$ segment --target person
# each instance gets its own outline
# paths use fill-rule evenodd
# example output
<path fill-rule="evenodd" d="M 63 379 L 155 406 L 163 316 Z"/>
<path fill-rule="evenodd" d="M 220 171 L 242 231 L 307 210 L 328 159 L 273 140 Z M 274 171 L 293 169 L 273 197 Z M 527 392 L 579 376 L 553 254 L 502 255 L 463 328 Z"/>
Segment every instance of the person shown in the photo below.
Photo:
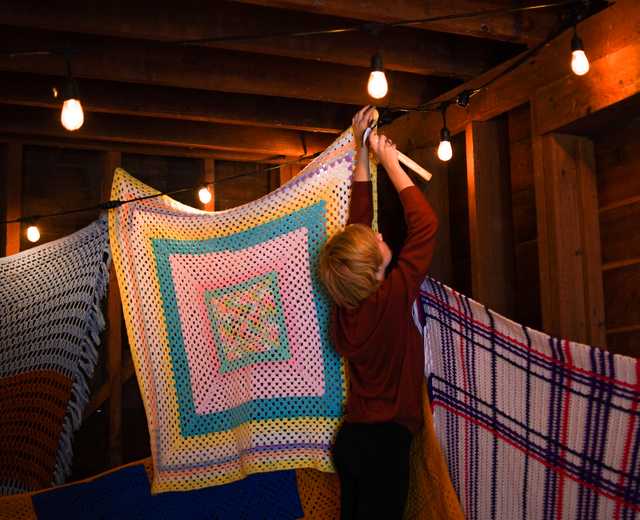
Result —
<path fill-rule="evenodd" d="M 352 187 L 348 225 L 327 241 L 319 257 L 319 276 L 334 303 L 331 319 L 331 337 L 335 348 L 346 360 L 349 378 L 345 418 L 336 436 L 332 456 L 340 480 L 341 498 L 341 516 L 342 520 L 383 518 L 389 520 L 402 517 L 408 492 L 410 443 L 413 436 L 422 426 L 422 387 L 424 375 L 424 353 L 418 331 L 412 320 L 412 304 L 427 273 L 433 253 L 437 228 L 437 219 L 430 205 L 399 164 L 395 146 L 391 140 L 373 131 L 368 143 L 399 194 L 407 227 L 407 235 L 394 267 L 385 274 L 393 255 L 382 236 L 371 229 L 372 214 L 371 187 L 367 146 L 362 144 L 363 133 L 372 120 L 373 108 L 365 107 L 353 117 L 354 138 L 357 144 L 357 157 Z"/>

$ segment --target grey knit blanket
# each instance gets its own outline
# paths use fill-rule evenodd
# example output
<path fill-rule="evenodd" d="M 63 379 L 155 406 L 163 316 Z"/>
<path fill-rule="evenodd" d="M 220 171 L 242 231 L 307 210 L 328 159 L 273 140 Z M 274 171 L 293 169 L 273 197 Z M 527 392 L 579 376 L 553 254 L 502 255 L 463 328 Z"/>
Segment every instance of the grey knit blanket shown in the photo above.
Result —
<path fill-rule="evenodd" d="M 97 346 L 105 324 L 100 305 L 106 291 L 110 259 L 106 219 L 102 217 L 90 225 L 71 235 L 0 260 L 0 494 L 8 494 L 36 489 L 63 482 L 70 471 L 72 459 L 72 435 L 81 423 L 82 411 L 89 398 L 88 378 L 92 376 L 97 360 Z"/>

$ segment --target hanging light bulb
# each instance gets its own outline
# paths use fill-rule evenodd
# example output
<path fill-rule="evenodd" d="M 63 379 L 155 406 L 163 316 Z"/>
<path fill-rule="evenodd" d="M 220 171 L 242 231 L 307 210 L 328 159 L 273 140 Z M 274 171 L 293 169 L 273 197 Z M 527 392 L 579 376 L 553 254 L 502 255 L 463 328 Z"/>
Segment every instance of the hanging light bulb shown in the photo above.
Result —
<path fill-rule="evenodd" d="M 207 186 L 204 186 L 199 189 L 198 194 L 199 199 L 202 204 L 207 204 L 212 200 L 212 196 L 211 192 Z"/>
<path fill-rule="evenodd" d="M 453 153 L 451 142 L 451 138 L 450 133 L 446 125 L 446 114 L 447 104 L 443 104 L 441 108 L 442 117 L 443 121 L 443 127 L 440 133 L 440 143 L 437 151 L 437 155 L 439 159 L 445 162 L 451 160 Z"/>
<path fill-rule="evenodd" d="M 84 115 L 81 103 L 79 99 L 79 91 L 78 86 L 71 74 L 70 60 L 66 57 L 67 71 L 67 80 L 65 85 L 62 90 L 63 107 L 61 113 L 61 122 L 64 128 L 70 131 L 75 131 L 82 127 L 84 120 Z"/>
<path fill-rule="evenodd" d="M 82 106 L 79 100 L 75 99 L 68 99 L 64 101 L 61 116 L 61 122 L 64 127 L 65 128 L 70 131 L 74 131 L 80 128 L 84 122 L 84 116 Z"/>
<path fill-rule="evenodd" d="M 446 127 L 441 130 L 440 142 L 437 153 L 439 159 L 445 162 L 450 160 L 452 158 L 453 152 L 451 143 L 449 130 Z"/>
<path fill-rule="evenodd" d="M 26 234 L 26 236 L 29 241 L 33 243 L 35 243 L 39 241 L 41 237 L 40 232 L 37 226 L 34 222 L 27 227 Z"/>
<path fill-rule="evenodd" d="M 572 56 L 571 61 L 571 65 L 572 71 L 579 76 L 585 75 L 589 71 L 590 67 L 589 61 L 584 51 L 583 43 L 581 39 L 577 34 L 576 28 L 574 26 L 574 34 L 571 43 Z"/>
<path fill-rule="evenodd" d="M 378 53 L 371 58 L 371 72 L 369 76 L 368 85 L 367 89 L 370 96 L 375 99 L 379 99 L 385 97 L 388 92 L 388 82 L 383 67 L 382 56 Z"/>

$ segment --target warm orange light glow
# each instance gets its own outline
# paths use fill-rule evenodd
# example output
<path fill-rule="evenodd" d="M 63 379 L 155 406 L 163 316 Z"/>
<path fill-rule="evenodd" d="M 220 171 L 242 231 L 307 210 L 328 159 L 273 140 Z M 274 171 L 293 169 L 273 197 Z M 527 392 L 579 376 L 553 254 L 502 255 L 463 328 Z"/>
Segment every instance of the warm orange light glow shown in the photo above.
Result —
<path fill-rule="evenodd" d="M 64 128 L 70 131 L 75 131 L 82 127 L 84 120 L 84 116 L 82 106 L 79 100 L 75 99 L 69 99 L 64 102 L 61 114 L 61 122 Z"/>

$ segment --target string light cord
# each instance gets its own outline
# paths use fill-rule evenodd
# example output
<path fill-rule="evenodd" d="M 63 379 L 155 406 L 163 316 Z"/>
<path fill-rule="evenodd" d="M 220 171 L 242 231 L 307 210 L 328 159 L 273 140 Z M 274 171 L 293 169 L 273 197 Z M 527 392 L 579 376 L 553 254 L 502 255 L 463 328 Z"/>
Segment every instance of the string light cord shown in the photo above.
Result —
<path fill-rule="evenodd" d="M 456 105 L 462 108 L 466 108 L 470 102 L 471 98 L 478 94 L 500 79 L 504 77 L 532 58 L 565 30 L 568 28 L 566 23 L 559 23 L 549 34 L 543 41 L 523 52 L 518 59 L 502 70 L 496 75 L 473 89 L 467 89 L 460 92 L 454 97 L 445 100 L 429 101 L 416 107 L 400 106 L 381 107 L 381 120 L 380 127 L 384 126 L 388 124 L 398 117 L 391 114 L 398 113 L 423 112 L 441 112 L 444 106 Z M 580 1 L 584 4 L 584 0 Z"/>
<path fill-rule="evenodd" d="M 379 33 L 385 28 L 401 27 L 462 19 L 487 17 L 539 10 L 565 7 L 576 4 L 583 3 L 584 0 L 562 0 L 562 1 L 526 6 L 501 8 L 443 15 L 385 23 L 379 22 L 371 22 L 346 26 L 309 31 L 264 33 L 262 34 L 227 36 L 195 39 L 189 40 L 175 41 L 174 44 L 183 45 L 199 45 L 209 43 L 220 43 L 286 37 L 304 37 L 351 32 Z"/>
<path fill-rule="evenodd" d="M 0 225 L 19 223 L 32 223 L 43 219 L 99 210 L 105 210 L 114 209 L 129 203 L 155 198 L 166 195 L 169 196 L 196 190 L 200 187 L 207 186 L 211 186 L 237 179 L 256 175 L 254 170 L 217 180 L 206 182 L 201 182 L 196 186 L 181 188 L 173 190 L 159 192 L 155 194 L 124 200 L 111 200 L 95 205 L 52 213 L 37 215 L 32 215 L 20 217 L 16 219 L 0 221 Z M 280 168 L 284 166 L 295 164 L 305 160 L 313 159 L 323 152 L 316 152 L 316 153 L 272 166 L 263 169 L 262 172 L 269 172 Z"/>
<path fill-rule="evenodd" d="M 220 43 L 228 43 L 275 38 L 297 38 L 331 34 L 337 34 L 349 32 L 364 32 L 378 34 L 385 28 L 401 27 L 462 19 L 487 17 L 533 11 L 568 7 L 574 5 L 584 4 L 586 0 L 562 0 L 555 2 L 551 2 L 527 6 L 511 7 L 435 16 L 424 18 L 385 23 L 375 22 L 369 22 L 345 26 L 309 31 L 277 32 L 257 34 L 223 36 L 171 41 L 165 43 L 169 45 L 189 46 Z M 66 50 L 54 49 L 35 50 L 1 53 L 12 58 L 21 56 L 52 55 L 64 54 Z"/>

